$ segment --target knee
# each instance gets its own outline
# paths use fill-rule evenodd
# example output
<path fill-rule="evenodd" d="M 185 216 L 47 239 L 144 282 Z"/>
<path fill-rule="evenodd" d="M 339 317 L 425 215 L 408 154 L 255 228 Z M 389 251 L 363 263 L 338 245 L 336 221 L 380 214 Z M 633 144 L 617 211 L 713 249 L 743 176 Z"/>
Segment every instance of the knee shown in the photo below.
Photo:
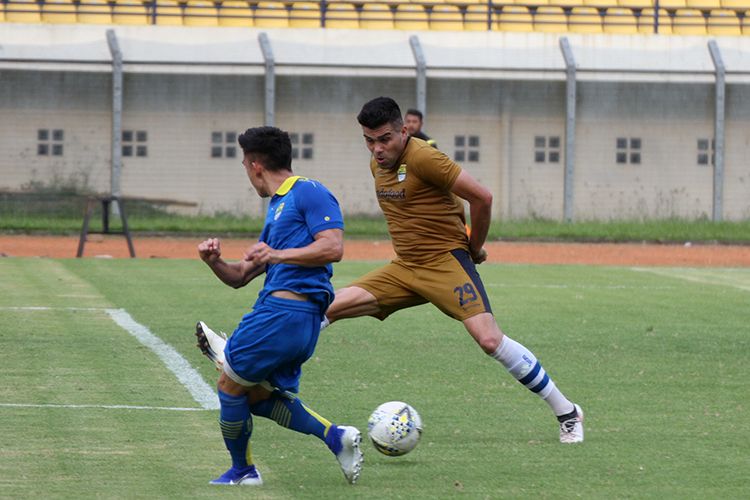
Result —
<path fill-rule="evenodd" d="M 497 350 L 500 345 L 502 338 L 494 335 L 489 335 L 476 339 L 480 347 L 485 353 L 489 355 L 493 354 Z"/>

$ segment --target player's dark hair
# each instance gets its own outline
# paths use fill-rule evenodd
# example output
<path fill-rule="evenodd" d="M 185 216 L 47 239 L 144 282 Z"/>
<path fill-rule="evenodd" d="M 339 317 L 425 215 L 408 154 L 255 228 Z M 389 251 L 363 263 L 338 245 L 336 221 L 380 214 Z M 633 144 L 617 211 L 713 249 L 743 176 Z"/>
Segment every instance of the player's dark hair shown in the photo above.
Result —
<path fill-rule="evenodd" d="M 265 126 L 248 129 L 238 137 L 238 142 L 242 149 L 245 155 L 249 154 L 257 156 L 268 170 L 276 171 L 281 170 L 291 170 L 292 150 L 291 142 L 288 133 L 275 127 Z"/>
<path fill-rule="evenodd" d="M 391 97 L 379 97 L 365 103 L 357 117 L 359 124 L 370 129 L 374 129 L 382 126 L 386 124 L 390 124 L 399 129 L 403 124 L 401 111 L 397 103 Z"/>
<path fill-rule="evenodd" d="M 423 121 L 423 113 L 417 109 L 413 108 L 411 108 L 407 110 L 405 114 L 407 115 L 411 115 L 416 116 L 421 120 L 419 121 Z"/>

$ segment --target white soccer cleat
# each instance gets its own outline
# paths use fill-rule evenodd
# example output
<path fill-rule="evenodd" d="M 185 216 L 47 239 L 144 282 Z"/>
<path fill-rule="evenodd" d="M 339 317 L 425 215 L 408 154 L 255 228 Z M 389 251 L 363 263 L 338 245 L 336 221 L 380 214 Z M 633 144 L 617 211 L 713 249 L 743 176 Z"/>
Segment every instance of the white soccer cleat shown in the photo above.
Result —
<path fill-rule="evenodd" d="M 560 442 L 565 444 L 578 443 L 583 442 L 584 438 L 584 430 L 583 426 L 584 414 L 581 408 L 578 404 L 574 404 L 577 415 L 562 422 L 560 422 Z"/>
<path fill-rule="evenodd" d="M 363 461 L 364 460 L 362 452 L 360 448 L 361 438 L 361 433 L 357 428 L 349 426 L 339 426 L 338 429 L 344 432 L 340 436 L 342 448 L 336 456 L 346 480 L 351 484 L 355 484 L 360 475 Z"/>
<path fill-rule="evenodd" d="M 224 349 L 227 342 L 226 334 L 222 332 L 218 334 L 212 331 L 204 322 L 199 321 L 196 326 L 196 330 L 195 334 L 198 340 L 197 345 L 204 355 L 208 357 L 215 365 L 218 371 L 222 371 L 225 360 Z"/>

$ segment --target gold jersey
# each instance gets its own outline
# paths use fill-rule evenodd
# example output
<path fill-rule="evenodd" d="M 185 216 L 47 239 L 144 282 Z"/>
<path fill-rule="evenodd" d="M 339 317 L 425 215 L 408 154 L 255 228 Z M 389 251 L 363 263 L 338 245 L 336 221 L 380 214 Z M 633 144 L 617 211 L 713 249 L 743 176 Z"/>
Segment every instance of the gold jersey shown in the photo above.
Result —
<path fill-rule="evenodd" d="M 398 257 L 406 261 L 421 262 L 433 259 L 438 255 L 457 249 L 468 249 L 468 240 L 465 228 L 465 216 L 463 202 L 449 191 L 461 172 L 461 167 L 444 154 L 422 140 L 411 137 L 408 141 L 405 150 L 393 168 L 387 169 L 378 166 L 376 161 L 372 158 L 370 166 L 374 181 L 377 199 L 386 219 L 393 246 Z"/>

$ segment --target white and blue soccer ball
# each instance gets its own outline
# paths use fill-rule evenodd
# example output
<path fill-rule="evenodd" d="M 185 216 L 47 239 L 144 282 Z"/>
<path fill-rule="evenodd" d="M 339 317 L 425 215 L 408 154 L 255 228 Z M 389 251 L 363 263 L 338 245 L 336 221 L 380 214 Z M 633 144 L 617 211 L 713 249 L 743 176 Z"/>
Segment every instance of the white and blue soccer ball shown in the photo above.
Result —
<path fill-rule="evenodd" d="M 400 401 L 391 401 L 382 404 L 376 408 L 369 418 L 368 423 L 368 435 L 376 450 L 388 456 L 400 456 L 410 452 L 418 445 L 422 431 L 422 423 L 420 415 L 411 405 Z"/>

